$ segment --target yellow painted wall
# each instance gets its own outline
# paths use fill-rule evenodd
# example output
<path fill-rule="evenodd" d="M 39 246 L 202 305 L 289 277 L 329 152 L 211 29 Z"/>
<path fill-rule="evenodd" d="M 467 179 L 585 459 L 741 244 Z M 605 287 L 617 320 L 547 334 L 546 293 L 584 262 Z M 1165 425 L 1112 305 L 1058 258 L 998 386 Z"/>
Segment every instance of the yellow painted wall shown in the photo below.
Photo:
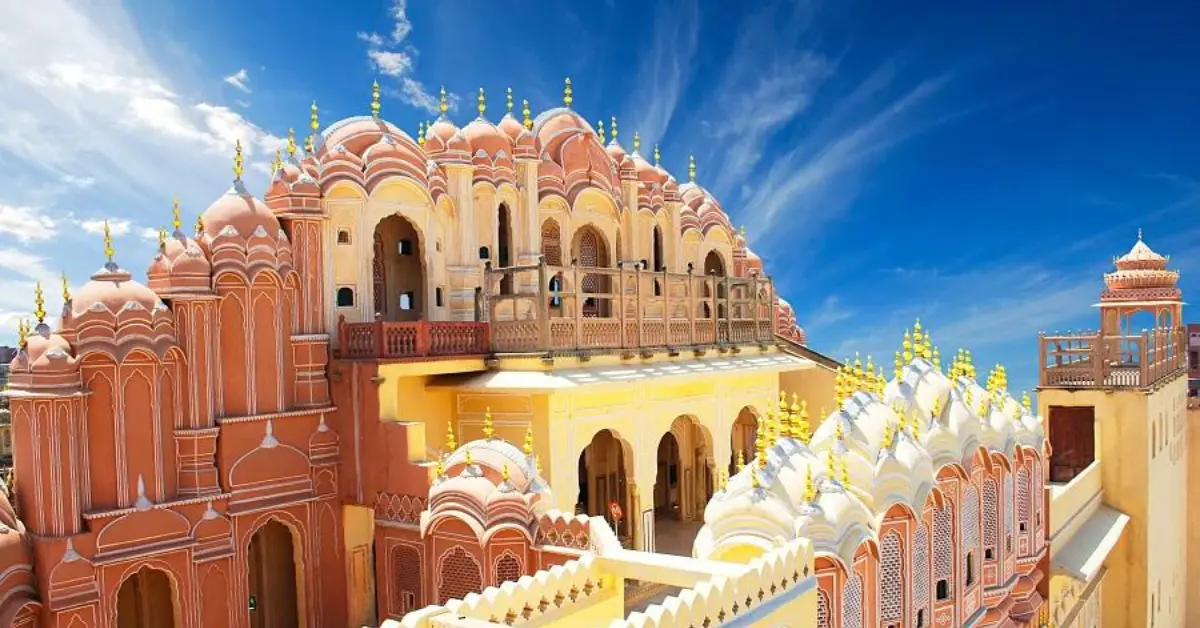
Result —
<path fill-rule="evenodd" d="M 606 576 L 603 583 L 608 590 L 593 603 L 572 608 L 572 612 L 563 614 L 539 625 L 548 628 L 578 628 L 594 626 L 606 626 L 614 620 L 625 620 L 624 601 L 624 580 L 614 576 Z"/>
<path fill-rule="evenodd" d="M 1185 591 L 1190 593 L 1185 596 L 1186 608 L 1186 626 L 1200 626 L 1200 407 L 1187 412 L 1188 433 L 1185 441 L 1184 456 L 1187 461 L 1187 473 L 1189 480 L 1187 492 L 1188 529 L 1187 534 L 1187 577 L 1185 581 Z"/>
<path fill-rule="evenodd" d="M 346 562 L 347 610 L 351 626 L 375 625 L 376 620 L 375 611 L 376 607 L 373 542 L 374 536 L 374 512 L 372 508 L 346 504 L 343 508 L 343 532 L 345 549 L 344 554 Z"/>
<path fill-rule="evenodd" d="M 821 421 L 834 409 L 834 396 L 836 371 L 821 365 L 816 365 L 815 368 L 781 373 L 779 386 L 781 390 L 787 393 L 787 402 L 791 403 L 792 394 L 796 393 L 799 399 L 807 401 L 810 420 L 812 429 L 816 429 Z M 822 408 L 826 409 L 826 413 L 819 413 Z"/>
<path fill-rule="evenodd" d="M 1186 378 L 1180 377 L 1149 393 L 1131 390 L 1083 390 L 1041 389 L 1038 395 L 1039 413 L 1053 421 L 1048 409 L 1052 406 L 1094 406 L 1096 421 L 1096 456 L 1100 463 L 1104 503 L 1129 515 L 1131 520 L 1121 541 L 1109 556 L 1105 587 L 1124 594 L 1103 596 L 1103 617 L 1109 625 L 1134 626 L 1151 625 L 1151 595 L 1155 601 L 1154 624 L 1158 628 L 1182 626 L 1184 556 L 1178 549 L 1185 544 L 1186 500 L 1180 497 L 1180 487 L 1186 486 L 1186 468 L 1178 454 L 1184 431 L 1171 430 L 1172 416 L 1183 416 L 1179 404 L 1186 390 Z"/>

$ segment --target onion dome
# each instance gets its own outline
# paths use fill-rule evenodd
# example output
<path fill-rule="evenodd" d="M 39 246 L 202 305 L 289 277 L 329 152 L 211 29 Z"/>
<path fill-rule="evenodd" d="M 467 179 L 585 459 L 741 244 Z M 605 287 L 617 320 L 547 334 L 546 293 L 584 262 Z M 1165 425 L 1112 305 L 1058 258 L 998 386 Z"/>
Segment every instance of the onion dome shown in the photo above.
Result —
<path fill-rule="evenodd" d="M 734 230 L 728 216 L 722 208 L 718 200 L 705 189 L 695 183 L 696 166 L 694 156 L 689 156 L 689 182 L 680 186 L 679 193 L 681 201 L 694 211 L 700 223 L 701 230 L 706 232 L 715 227 L 723 227 L 732 235 Z"/>
<path fill-rule="evenodd" d="M 284 274 L 292 266 L 292 254 L 289 242 L 276 217 L 265 204 L 247 192 L 242 182 L 242 155 L 239 141 L 236 151 L 233 186 L 209 206 L 201 215 L 197 225 L 197 240 L 202 250 L 208 254 L 215 274 L 225 269 L 233 269 L 251 279 L 259 270 L 268 269 Z"/>
<path fill-rule="evenodd" d="M 398 176 L 411 179 L 426 188 L 428 184 L 429 161 L 418 143 L 402 132 L 395 134 L 389 132 L 381 135 L 378 141 L 367 148 L 362 155 L 364 162 L 364 176 L 367 189 L 372 189 L 377 182 L 387 177 Z"/>
<path fill-rule="evenodd" d="M 10 387 L 14 390 L 33 392 L 44 392 L 66 389 L 77 389 L 81 383 L 76 359 L 72 354 L 70 343 L 61 335 L 53 333 L 45 320 L 44 300 L 40 281 L 35 288 L 35 316 L 38 322 L 32 331 L 23 320 L 18 325 L 18 352 L 10 364 L 9 375 Z"/>
<path fill-rule="evenodd" d="M 514 146 L 508 136 L 484 117 L 486 102 L 483 89 L 480 88 L 478 99 L 479 116 L 465 127 L 462 131 L 470 146 L 472 164 L 475 168 L 474 177 L 475 182 L 484 181 L 497 185 L 503 182 L 513 183 L 515 179 L 515 165 L 512 158 Z"/>
<path fill-rule="evenodd" d="M 534 121 L 534 134 L 541 149 L 542 158 L 553 162 L 562 168 L 566 200 L 571 203 L 582 190 L 593 187 L 605 192 L 617 202 L 619 183 L 618 166 L 601 144 L 597 133 L 584 118 L 569 108 L 569 104 L 573 99 L 568 82 L 564 97 L 565 107 L 548 110 L 539 115 Z"/>
<path fill-rule="evenodd" d="M 802 345 L 806 345 L 806 336 L 804 332 L 797 324 L 795 314 L 791 305 L 785 300 L 776 296 L 776 335 L 785 338 Z"/>
<path fill-rule="evenodd" d="M 507 91 L 507 112 L 498 124 L 498 128 L 508 137 L 513 147 L 513 158 L 518 159 L 537 159 L 537 151 L 534 138 L 531 132 L 532 122 L 529 105 L 527 100 L 522 101 L 524 122 L 517 120 L 512 111 L 512 92 L 510 87 Z"/>
<path fill-rule="evenodd" d="M 449 109 L 447 95 L 444 87 L 441 87 L 439 107 L 440 115 L 428 129 L 425 135 L 424 151 L 431 157 L 440 163 L 467 163 L 471 155 L 471 148 L 470 143 L 462 132 L 449 120 L 447 113 Z"/>
<path fill-rule="evenodd" d="M 294 130 L 289 128 L 287 144 L 287 159 L 283 161 L 277 153 L 277 159 L 265 197 L 269 205 L 275 210 L 281 212 L 316 210 L 319 206 L 320 189 L 315 179 L 302 165 L 297 153 Z M 311 200 L 307 203 L 300 197 L 306 197 Z"/>
<path fill-rule="evenodd" d="M 179 203 L 176 199 L 173 210 L 173 233 L 168 236 L 165 231 L 160 232 L 160 243 L 158 253 L 151 263 L 148 272 L 149 288 L 157 294 L 168 297 L 178 294 L 210 293 L 211 289 L 211 265 L 205 253 L 195 241 L 187 237 L 181 230 L 182 225 Z"/>
<path fill-rule="evenodd" d="M 612 117 L 610 130 L 611 132 L 611 139 L 608 143 L 605 150 L 613 161 L 618 165 L 618 170 L 620 179 L 625 180 L 632 180 L 636 179 L 636 169 L 634 164 L 618 141 L 618 135 L 619 129 L 616 117 Z M 598 121 L 598 127 L 601 141 L 603 142 L 603 121 Z"/>
<path fill-rule="evenodd" d="M 1137 242 L 1128 253 L 1114 260 L 1116 271 L 1104 274 L 1106 289 L 1101 296 L 1101 303 L 1118 302 L 1159 302 L 1164 301 L 1177 302 L 1183 297 L 1177 286 L 1180 271 L 1166 268 L 1169 257 L 1160 255 L 1151 249 L 1142 239 L 1142 234 L 1139 229 Z"/>

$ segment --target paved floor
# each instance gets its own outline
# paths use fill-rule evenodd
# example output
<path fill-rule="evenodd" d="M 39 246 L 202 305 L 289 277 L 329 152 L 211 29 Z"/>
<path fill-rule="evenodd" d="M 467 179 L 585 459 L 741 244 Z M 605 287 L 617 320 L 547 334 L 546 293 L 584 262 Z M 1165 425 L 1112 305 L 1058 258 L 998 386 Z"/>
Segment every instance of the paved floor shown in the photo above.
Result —
<path fill-rule="evenodd" d="M 703 521 L 679 521 L 670 516 L 658 515 L 655 522 L 655 544 L 656 552 L 684 556 L 691 556 L 694 539 L 703 525 Z"/>

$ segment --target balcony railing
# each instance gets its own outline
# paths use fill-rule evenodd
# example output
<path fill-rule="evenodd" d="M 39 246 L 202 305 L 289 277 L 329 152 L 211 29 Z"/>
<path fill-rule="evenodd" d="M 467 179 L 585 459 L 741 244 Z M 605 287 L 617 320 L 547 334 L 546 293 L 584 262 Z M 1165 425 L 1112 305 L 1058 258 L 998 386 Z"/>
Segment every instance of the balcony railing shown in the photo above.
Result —
<path fill-rule="evenodd" d="M 539 264 L 496 269 L 486 266 L 484 287 L 478 292 L 477 319 L 490 322 L 492 353 L 543 353 L 616 352 L 718 348 L 774 343 L 776 319 L 773 284 L 769 278 L 756 276 L 741 278 L 647 270 L 634 263 L 620 264 L 618 268 L 599 268 L 574 265 L 563 267 L 546 265 L 544 258 Z"/>
<path fill-rule="evenodd" d="M 424 358 L 485 355 L 489 350 L 488 327 L 487 323 L 446 321 L 386 322 L 380 320 L 364 323 L 347 323 L 343 315 L 339 320 L 337 357 L 345 359 L 391 359 Z"/>
<path fill-rule="evenodd" d="M 1183 329 L 1157 328 L 1134 336 L 1106 335 L 1098 332 L 1067 335 L 1040 335 L 1040 385 L 1044 387 L 1071 388 L 1150 388 L 1187 370 L 1186 337 Z"/>

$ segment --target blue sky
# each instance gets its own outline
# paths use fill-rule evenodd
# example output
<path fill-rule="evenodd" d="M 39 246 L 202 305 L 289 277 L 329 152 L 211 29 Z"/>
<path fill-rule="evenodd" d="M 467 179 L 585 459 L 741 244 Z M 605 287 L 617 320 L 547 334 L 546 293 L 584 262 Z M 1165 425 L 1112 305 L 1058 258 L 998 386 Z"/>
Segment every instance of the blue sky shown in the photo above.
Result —
<path fill-rule="evenodd" d="M 304 133 L 310 100 L 318 100 L 324 122 L 367 112 L 372 77 L 384 84 L 383 116 L 406 130 L 431 117 L 432 96 L 441 84 L 462 101 L 451 116 L 461 124 L 474 117 L 474 95 L 481 85 L 490 95 L 489 118 L 499 118 L 506 86 L 540 110 L 559 104 L 563 76 L 575 82 L 575 108 L 592 120 L 617 116 L 625 144 L 639 130 L 645 147 L 661 141 L 664 164 L 683 180 L 688 153 L 696 153 L 700 183 L 716 193 L 798 311 L 814 348 L 842 357 L 857 351 L 890 357 L 905 327 L 920 315 L 945 353 L 969 346 L 980 364 L 1006 363 L 1013 388 L 1032 387 L 1036 374 L 1036 332 L 1094 326 L 1094 303 L 1112 256 L 1129 250 L 1141 226 L 1151 247 L 1172 255 L 1188 294 L 1200 269 L 1200 229 L 1191 218 L 1200 206 L 1200 84 L 1192 79 L 1200 43 L 1187 29 L 1200 22 L 1197 3 L 1032 3 L 753 2 L 533 2 L 360 0 L 333 11 L 323 2 L 163 1 L 0 0 L 0 297 L 0 323 L 11 332 L 16 314 L 32 310 L 32 281 L 45 280 L 52 312 L 58 310 L 58 273 L 65 270 L 77 286 L 103 261 L 98 222 L 108 218 L 117 228 L 118 261 L 141 277 L 153 253 L 153 228 L 169 223 L 172 195 L 181 197 L 187 223 L 228 186 L 233 139 L 248 145 L 252 190 L 263 190 L 267 163 L 290 125 Z"/>

